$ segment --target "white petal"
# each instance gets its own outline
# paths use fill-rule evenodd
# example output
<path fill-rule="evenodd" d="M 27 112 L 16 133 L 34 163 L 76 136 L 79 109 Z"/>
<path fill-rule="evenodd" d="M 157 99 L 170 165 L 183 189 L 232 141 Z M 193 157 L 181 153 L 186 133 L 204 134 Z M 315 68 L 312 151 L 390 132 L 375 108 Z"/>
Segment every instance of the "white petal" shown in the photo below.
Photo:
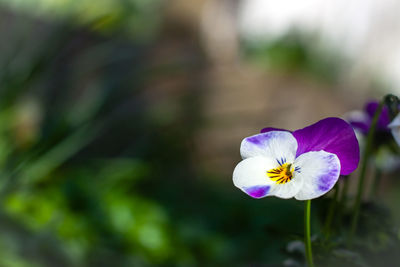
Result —
<path fill-rule="evenodd" d="M 393 136 L 398 145 L 400 145 L 400 114 L 398 114 L 394 119 L 388 126 L 391 130 Z"/>
<path fill-rule="evenodd" d="M 303 185 L 300 191 L 295 196 L 296 199 L 301 200 L 306 200 L 316 198 L 330 191 L 337 181 L 340 174 L 340 162 L 338 158 L 335 154 L 323 151 L 313 152 L 308 152 L 301 155 L 295 160 L 294 165 L 298 168 L 298 172 L 296 172 L 296 178 L 303 180 Z"/>
<path fill-rule="evenodd" d="M 269 195 L 274 196 L 285 199 L 288 199 L 293 197 L 302 189 L 303 185 L 303 180 L 297 176 L 295 172 L 292 180 L 284 184 L 276 184 L 272 185 L 270 190 Z"/>
<path fill-rule="evenodd" d="M 359 110 L 355 110 L 353 111 L 348 112 L 342 117 L 346 118 L 347 121 L 351 122 L 353 121 L 358 122 L 369 123 L 371 119 L 366 112 L 364 112 Z"/>
<path fill-rule="evenodd" d="M 244 139 L 241 144 L 240 152 L 243 159 L 250 158 L 248 157 L 262 156 L 275 159 L 280 161 L 284 160 L 286 162 L 292 162 L 294 161 L 297 149 L 297 142 L 293 135 L 289 132 L 285 131 L 272 131 L 264 133 L 258 134 Z"/>
<path fill-rule="evenodd" d="M 233 175 L 233 181 L 234 185 L 243 191 L 247 194 L 255 198 L 259 198 L 267 196 L 269 192 L 271 187 L 275 182 L 270 179 L 267 175 L 267 171 L 274 168 L 278 166 L 278 165 L 275 159 L 263 157 L 254 157 L 243 160 L 239 163 L 234 170 Z"/>

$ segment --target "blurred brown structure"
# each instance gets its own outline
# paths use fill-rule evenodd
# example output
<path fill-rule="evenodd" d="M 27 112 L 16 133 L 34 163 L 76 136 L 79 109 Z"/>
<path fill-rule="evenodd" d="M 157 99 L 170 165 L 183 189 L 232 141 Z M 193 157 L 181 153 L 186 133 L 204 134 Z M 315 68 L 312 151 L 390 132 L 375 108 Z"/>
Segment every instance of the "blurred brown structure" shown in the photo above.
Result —
<path fill-rule="evenodd" d="M 242 60 L 240 56 L 240 45 L 235 16 L 238 6 L 238 1 L 200 0 L 189 2 L 177 0 L 170 5 L 169 16 L 174 22 L 185 26 L 187 30 L 195 34 L 190 37 L 201 41 L 202 48 L 208 56 L 208 63 L 204 75 L 205 85 L 203 89 L 208 91 L 204 93 L 204 124 L 195 141 L 197 158 L 201 164 L 201 169 L 219 170 L 228 176 L 239 159 L 239 146 L 242 138 L 257 133 L 262 127 L 271 126 L 292 129 L 301 128 L 324 117 L 335 116 L 341 116 L 366 99 L 363 93 L 356 90 L 352 90 L 345 84 L 329 85 L 297 73 L 292 73 L 276 71 L 267 72 Z"/>

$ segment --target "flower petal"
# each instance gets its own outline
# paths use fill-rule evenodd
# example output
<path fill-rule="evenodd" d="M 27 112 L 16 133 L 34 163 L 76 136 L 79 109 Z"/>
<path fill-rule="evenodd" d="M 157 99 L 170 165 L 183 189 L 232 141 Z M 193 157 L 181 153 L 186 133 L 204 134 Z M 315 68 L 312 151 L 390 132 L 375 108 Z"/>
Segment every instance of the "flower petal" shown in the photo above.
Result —
<path fill-rule="evenodd" d="M 277 184 L 275 183 L 271 186 L 269 194 L 271 196 L 275 196 L 280 198 L 287 199 L 291 198 L 298 194 L 302 188 L 304 182 L 302 178 L 297 175 L 295 172 L 294 176 L 291 181 L 288 182 L 284 184 Z"/>
<path fill-rule="evenodd" d="M 377 124 L 377 129 L 383 131 L 388 131 L 388 125 L 390 122 L 389 110 L 388 109 L 386 105 L 384 107 L 383 105 L 382 111 L 379 117 Z M 368 115 L 370 116 L 372 122 L 372 119 L 379 105 L 379 102 L 377 101 L 371 101 L 366 104 L 365 109 Z"/>
<path fill-rule="evenodd" d="M 294 161 L 297 148 L 297 142 L 291 133 L 283 131 L 270 131 L 272 132 L 263 133 L 252 136 L 244 139 L 241 144 L 240 152 L 243 159 L 256 156 L 262 156 L 266 157 L 280 160 L 284 159 L 284 161 L 288 162 L 292 162 Z"/>
<path fill-rule="evenodd" d="M 270 179 L 267 175 L 267 171 L 274 168 L 278 166 L 278 163 L 273 158 L 269 158 L 258 156 L 245 159 L 238 164 L 234 170 L 233 175 L 233 181 L 234 185 L 243 191 L 247 194 L 254 198 L 261 198 L 267 196 L 268 192 L 269 193 L 271 186 L 276 183 Z"/>
<path fill-rule="evenodd" d="M 300 155 L 295 162 L 295 166 L 300 168 L 299 173 L 296 173 L 296 178 L 303 180 L 303 185 L 300 191 L 295 196 L 296 199 L 301 200 L 306 200 L 316 198 L 330 191 L 337 181 L 340 175 L 340 170 L 341 168 L 339 158 L 335 154 L 323 151 L 319 151 L 317 152 L 310 152 Z"/>
<path fill-rule="evenodd" d="M 260 198 L 268 196 L 274 196 L 287 199 L 295 196 L 301 189 L 303 184 L 303 180 L 299 178 L 293 177 L 292 180 L 284 184 L 278 184 L 267 176 L 266 172 L 279 166 L 276 159 L 258 156 L 246 159 L 240 162 L 236 167 L 233 173 L 233 181 L 234 185 L 253 198 Z"/>
<path fill-rule="evenodd" d="M 299 156 L 304 153 L 312 151 L 318 151 L 323 150 L 337 155 L 340 161 L 341 169 L 339 174 L 347 175 L 354 171 L 358 165 L 360 156 L 359 149 L 359 145 L 354 131 L 350 125 L 342 119 L 336 118 L 328 118 L 321 120 L 314 124 L 299 130 L 294 131 L 293 134 L 298 143 L 298 147 L 296 156 Z"/>
<path fill-rule="evenodd" d="M 400 145 L 400 114 L 398 114 L 394 119 L 388 126 L 391 130 L 393 136 L 396 142 Z"/>
<path fill-rule="evenodd" d="M 371 123 L 371 119 L 366 112 L 362 112 L 362 111 L 357 110 L 355 111 L 351 111 L 344 115 L 346 119 L 354 129 L 359 130 L 362 134 L 366 135 L 368 132 Z"/>
<path fill-rule="evenodd" d="M 291 132 L 289 131 L 284 129 L 269 127 L 265 127 L 267 128 L 263 128 L 260 132 L 260 133 L 264 133 L 272 131 L 284 131 Z"/>

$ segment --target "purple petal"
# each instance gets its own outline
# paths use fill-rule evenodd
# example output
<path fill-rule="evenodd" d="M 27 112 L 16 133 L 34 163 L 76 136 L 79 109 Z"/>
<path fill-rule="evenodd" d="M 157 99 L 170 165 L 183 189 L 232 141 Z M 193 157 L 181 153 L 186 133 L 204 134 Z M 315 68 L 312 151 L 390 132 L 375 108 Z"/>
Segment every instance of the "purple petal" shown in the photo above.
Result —
<path fill-rule="evenodd" d="M 388 109 L 386 105 L 383 108 L 378 120 L 377 125 L 377 129 L 383 131 L 389 131 L 388 125 L 390 122 L 389 110 Z M 365 110 L 370 118 L 371 118 L 371 121 L 379 105 L 380 104 L 376 101 L 371 101 L 367 103 L 365 107 Z"/>
<path fill-rule="evenodd" d="M 244 188 L 243 190 L 250 196 L 254 198 L 262 198 L 266 196 L 270 190 L 270 186 L 266 185 L 264 186 L 256 186 L 248 188 Z"/>
<path fill-rule="evenodd" d="M 369 101 L 365 106 L 365 110 L 371 119 L 373 117 L 376 110 L 379 104 L 379 102 L 374 100 L 373 101 Z"/>
<path fill-rule="evenodd" d="M 358 165 L 360 156 L 359 149 L 359 145 L 353 129 L 347 122 L 339 118 L 328 118 L 321 120 L 314 124 L 299 130 L 294 131 L 293 134 L 298 143 L 298 147 L 296 157 L 306 152 L 323 150 L 337 155 L 340 161 L 341 167 L 340 175 L 347 175 L 354 171 Z"/>
<path fill-rule="evenodd" d="M 263 128 L 260 132 L 260 133 L 264 133 L 272 131 L 286 131 L 291 132 L 288 130 L 278 128 L 268 127 L 267 128 Z"/>
<path fill-rule="evenodd" d="M 362 134 L 367 135 L 370 125 L 370 123 L 363 122 L 359 121 L 349 121 L 350 125 L 355 129 L 359 130 Z"/>

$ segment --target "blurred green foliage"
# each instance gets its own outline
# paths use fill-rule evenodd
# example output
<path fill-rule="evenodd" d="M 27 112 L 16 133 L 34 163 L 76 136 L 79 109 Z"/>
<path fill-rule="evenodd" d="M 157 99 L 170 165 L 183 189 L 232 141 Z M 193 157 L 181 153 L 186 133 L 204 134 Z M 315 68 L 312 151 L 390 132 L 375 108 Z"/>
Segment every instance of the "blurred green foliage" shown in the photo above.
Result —
<path fill-rule="evenodd" d="M 160 10 L 162 4 L 161 0 L 82 0 L 77 1 L 73 0 L 0 0 L 0 4 L 7 7 L 29 15 L 44 17 L 53 21 L 67 21 L 77 26 L 87 25 L 91 29 L 100 31 L 104 33 L 113 33 L 118 32 L 128 35 L 147 39 L 153 37 L 161 21 Z"/>
<path fill-rule="evenodd" d="M 194 134 L 201 125 L 202 97 L 201 78 L 199 74 L 207 63 L 198 47 L 183 39 L 180 46 L 168 41 L 174 33 L 165 35 L 157 30 L 162 16 L 156 1 L 81 1 L 79 5 L 74 1 L 7 1 L 4 5 L 13 9 L 1 9 L 2 37 L 0 59 L 0 247 L 0 266 L 203 266 L 238 265 L 250 262 L 280 262 L 285 258 L 284 246 L 289 239 L 280 237 L 290 228 L 292 233 L 301 235 L 301 221 L 291 223 L 290 216 L 302 214 L 298 203 L 275 200 L 258 202 L 248 199 L 233 188 L 219 182 L 220 177 L 210 177 L 198 171 L 193 164 L 191 148 Z M 166 45 L 172 48 L 174 52 L 171 56 L 158 57 Z M 172 90 L 162 87 L 171 80 L 183 81 Z M 279 206 L 278 215 L 264 216 L 261 211 L 275 210 Z M 105 17 L 116 16 L 110 21 Z"/>
<path fill-rule="evenodd" d="M 243 40 L 244 50 L 244 56 L 262 67 L 271 70 L 278 70 L 293 73 L 299 73 L 321 81 L 332 83 L 336 82 L 344 70 L 346 65 L 346 58 L 337 51 L 331 49 L 323 48 L 318 43 L 318 37 L 311 34 L 307 34 L 294 29 L 276 39 L 251 41 Z"/>

